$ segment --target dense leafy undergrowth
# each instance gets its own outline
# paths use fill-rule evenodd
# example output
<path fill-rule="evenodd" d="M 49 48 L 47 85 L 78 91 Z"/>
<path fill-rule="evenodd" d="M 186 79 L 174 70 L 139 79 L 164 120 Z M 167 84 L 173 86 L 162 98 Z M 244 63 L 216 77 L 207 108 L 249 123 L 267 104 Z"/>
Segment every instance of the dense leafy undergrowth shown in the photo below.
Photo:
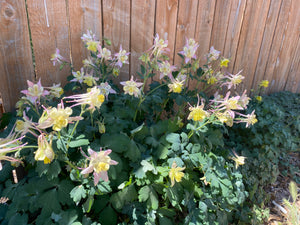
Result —
<path fill-rule="evenodd" d="M 6 224 L 162 224 L 262 224 L 267 216 L 264 206 L 268 199 L 263 189 L 276 179 L 279 163 L 284 164 L 290 174 L 294 169 L 284 162 L 285 156 L 289 151 L 299 151 L 299 94 L 279 93 L 251 101 L 244 91 L 242 95 L 236 94 L 236 87 L 244 78 L 240 73 L 233 75 L 225 71 L 229 60 L 219 56 L 220 52 L 212 48 L 207 56 L 207 64 L 201 67 L 195 54 L 199 44 L 190 38 L 179 55 L 182 59 L 181 65 L 176 67 L 169 64 L 167 55 L 167 41 L 156 36 L 152 48 L 141 56 L 142 64 L 138 73 L 141 83 L 132 78 L 117 85 L 115 78 L 128 58 L 128 53 L 120 47 L 120 51 L 113 56 L 108 49 L 109 41 L 100 42 L 89 32 L 81 37 L 91 54 L 84 62 L 85 68 L 78 72 L 73 71 L 64 90 L 58 85 L 47 87 L 28 81 L 28 89 L 21 92 L 25 95 L 17 104 L 17 115 L 3 117 L 1 126 L 7 126 L 0 139 L 0 158 L 1 162 L 0 181 L 0 223 Z M 65 67 L 68 63 L 57 51 L 51 59 Z M 17 182 L 11 177 L 16 166 L 19 175 Z M 188 82 L 193 82 L 195 89 L 187 88 Z M 269 85 L 264 80 L 260 85 L 260 89 Z M 221 94 L 207 95 L 217 89 Z M 161 79 L 151 79 L 159 74 Z"/>

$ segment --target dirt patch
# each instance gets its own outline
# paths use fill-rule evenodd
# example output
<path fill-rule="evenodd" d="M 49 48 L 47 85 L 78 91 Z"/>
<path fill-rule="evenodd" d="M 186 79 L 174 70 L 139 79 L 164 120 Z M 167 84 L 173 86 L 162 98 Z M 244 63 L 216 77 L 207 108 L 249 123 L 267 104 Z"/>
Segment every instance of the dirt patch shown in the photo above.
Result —
<path fill-rule="evenodd" d="M 270 186 L 267 190 L 271 197 L 268 207 L 270 210 L 270 215 L 268 223 L 270 225 L 289 224 L 286 218 L 289 212 L 287 208 L 283 205 L 283 199 L 288 199 L 291 203 L 292 199 L 289 190 L 289 185 L 292 180 L 293 182 L 295 177 L 300 178 L 300 154 L 299 152 L 288 153 L 288 161 L 292 167 L 299 168 L 294 174 L 288 173 L 286 177 L 282 174 L 285 168 L 280 168 L 280 173 L 275 183 Z M 298 197 L 296 204 L 298 209 L 298 213 L 300 214 L 300 198 Z M 300 185 L 298 182 L 298 193 L 299 195 Z"/>

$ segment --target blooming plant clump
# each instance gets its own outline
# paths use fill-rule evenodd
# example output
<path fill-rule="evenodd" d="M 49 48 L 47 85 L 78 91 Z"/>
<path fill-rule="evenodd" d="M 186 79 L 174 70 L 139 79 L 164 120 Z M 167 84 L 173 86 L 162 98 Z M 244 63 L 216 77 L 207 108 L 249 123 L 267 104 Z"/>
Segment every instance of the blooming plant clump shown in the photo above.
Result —
<path fill-rule="evenodd" d="M 130 53 L 121 47 L 118 53 L 111 52 L 109 40 L 98 41 L 92 31 L 82 35 L 82 40 L 90 54 L 79 71 L 71 71 L 67 84 L 63 89 L 55 83 L 51 88 L 43 87 L 41 79 L 36 84 L 28 80 L 28 90 L 21 91 L 24 95 L 17 104 L 18 119 L 11 135 L 0 144 L 0 160 L 23 162 L 26 175 L 19 184 L 5 183 L 6 188 L 2 195 L 9 198 L 13 203 L 7 207 L 5 220 L 9 221 L 12 213 L 16 214 L 26 223 L 44 224 L 49 223 L 70 224 L 76 221 L 80 224 L 211 224 L 215 221 L 224 222 L 224 218 L 233 218 L 238 206 L 244 202 L 247 196 L 240 171 L 240 167 L 247 163 L 247 158 L 240 156 L 224 145 L 223 136 L 227 126 L 232 126 L 236 123 L 245 123 L 247 128 L 257 122 L 254 110 L 249 114 L 243 114 L 250 99 L 245 92 L 240 96 L 235 90 L 245 77 L 241 73 L 231 74 L 225 71 L 230 60 L 220 56 L 221 53 L 212 47 L 207 55 L 207 64 L 200 68 L 197 53 L 199 45 L 194 39 L 187 39 L 182 51 L 177 54 L 183 59 L 180 65 L 173 66 L 168 56 L 168 41 L 156 35 L 153 46 L 140 56 L 140 70 L 130 76 L 117 78 L 122 81 L 118 83 L 115 80 L 124 64 L 128 64 Z M 51 60 L 54 65 L 69 65 L 67 61 L 57 49 Z M 188 87 L 189 82 L 195 84 L 193 89 Z M 213 90 L 217 92 L 213 95 L 207 95 Z M 3 165 L 10 169 L 9 162 Z M 17 203 L 21 198 L 24 204 Z M 268 85 L 264 81 L 261 86 Z"/>

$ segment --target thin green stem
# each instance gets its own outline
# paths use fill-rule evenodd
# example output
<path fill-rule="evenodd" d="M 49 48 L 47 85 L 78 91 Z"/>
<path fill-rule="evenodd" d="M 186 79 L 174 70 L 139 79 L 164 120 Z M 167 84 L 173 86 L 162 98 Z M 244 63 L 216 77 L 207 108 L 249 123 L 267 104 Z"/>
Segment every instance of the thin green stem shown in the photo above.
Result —
<path fill-rule="evenodd" d="M 80 120 L 77 120 L 75 124 L 68 140 L 66 148 L 68 149 L 69 148 L 69 144 L 78 125 Z M 82 106 L 80 115 L 78 116 L 81 117 L 82 115 L 85 111 L 83 108 L 84 107 Z"/>
<path fill-rule="evenodd" d="M 78 168 L 71 163 L 71 162 L 67 160 L 67 161 L 64 162 L 66 163 L 72 168 L 76 170 L 78 170 Z"/>
<path fill-rule="evenodd" d="M 207 124 L 210 123 L 210 120 L 207 121 L 199 127 L 197 129 L 193 130 L 190 131 L 188 135 L 189 140 L 193 135 L 195 132 L 196 131 L 198 131 L 199 130 Z"/>

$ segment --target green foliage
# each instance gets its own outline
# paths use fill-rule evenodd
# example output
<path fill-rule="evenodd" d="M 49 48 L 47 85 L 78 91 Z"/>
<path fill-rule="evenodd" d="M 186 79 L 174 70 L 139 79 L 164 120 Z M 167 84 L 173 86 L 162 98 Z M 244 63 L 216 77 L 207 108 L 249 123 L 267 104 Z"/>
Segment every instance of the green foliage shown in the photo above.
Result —
<path fill-rule="evenodd" d="M 281 92 L 275 93 L 269 96 L 264 96 L 262 103 L 253 100 L 248 107 L 249 112 L 255 109 L 256 116 L 259 122 L 254 126 L 249 129 L 243 128 L 242 125 L 234 127 L 228 130 L 227 146 L 234 147 L 237 153 L 247 157 L 246 162 L 241 171 L 244 177 L 244 182 L 249 193 L 249 202 L 256 205 L 253 210 L 256 220 L 261 222 L 269 216 L 257 216 L 259 210 L 264 211 L 264 209 L 260 209 L 257 205 L 263 205 L 268 198 L 263 190 L 276 180 L 279 173 L 280 165 L 286 172 L 290 174 L 297 183 L 300 183 L 299 177 L 292 172 L 297 170 L 289 161 L 290 159 L 289 152 L 299 152 L 300 146 L 300 95 L 287 92 Z"/>
<path fill-rule="evenodd" d="M 60 87 L 49 88 L 41 88 L 39 83 L 34 87 L 41 92 L 37 97 L 27 94 L 17 103 L 18 109 L 16 127 L 10 135 L 8 131 L 12 130 L 16 118 L 12 119 L 1 141 L 0 159 L 9 160 L 16 166 L 20 164 L 13 159 L 21 159 L 25 177 L 14 185 L 10 177 L 12 166 L 6 162 L 1 172 L 0 194 L 10 200 L 6 205 L 1 205 L 0 222 L 6 224 L 133 224 L 234 224 L 252 221 L 260 224 L 267 216 L 258 199 L 263 196 L 262 187 L 277 177 L 279 160 L 283 153 L 277 149 L 287 148 L 296 151 L 299 145 L 299 114 L 291 109 L 286 112 L 287 105 L 278 110 L 277 96 L 268 103 L 267 96 L 264 104 L 252 103 L 247 114 L 241 114 L 249 99 L 245 94 L 230 96 L 229 89 L 225 97 L 208 95 L 204 91 L 225 86 L 230 88 L 241 80 L 238 74 L 229 76 L 224 70 L 218 51 L 212 50 L 207 56 L 207 64 L 200 68 L 198 60 L 183 51 L 178 54 L 182 59 L 181 65 L 176 69 L 168 64 L 168 57 L 164 54 L 167 42 L 155 39 L 155 46 L 141 56 L 142 64 L 138 73 L 143 82 L 136 81 L 133 77 L 128 81 L 122 81 L 123 92 L 113 78 L 119 75 L 121 66 L 127 61 L 127 55 L 122 51 L 112 57 L 105 46 L 111 43 L 107 40 L 96 42 L 92 34 L 87 34 L 82 38 L 90 53 L 90 58 L 84 61 L 84 68 L 80 71 L 73 71 L 64 89 L 66 96 L 59 97 L 61 93 Z M 257 121 L 253 111 L 255 108 L 259 121 L 257 125 L 246 130 L 241 127 L 226 130 L 225 125 L 246 122 L 248 127 Z M 185 49 L 195 50 L 198 46 L 193 40 L 189 40 Z M 69 64 L 57 55 L 51 59 L 63 66 Z M 189 90 L 185 87 L 192 80 L 196 85 L 195 90 Z M 159 81 L 148 82 L 159 73 L 163 75 Z M 289 97 L 281 97 L 284 104 L 289 104 Z M 22 137 L 14 142 L 15 146 L 11 146 L 11 141 L 18 137 Z M 300 102 L 297 97 L 293 109 Z M 50 90 L 50 94 L 43 93 L 44 89 Z M 243 156 L 247 157 L 245 164 Z"/>

